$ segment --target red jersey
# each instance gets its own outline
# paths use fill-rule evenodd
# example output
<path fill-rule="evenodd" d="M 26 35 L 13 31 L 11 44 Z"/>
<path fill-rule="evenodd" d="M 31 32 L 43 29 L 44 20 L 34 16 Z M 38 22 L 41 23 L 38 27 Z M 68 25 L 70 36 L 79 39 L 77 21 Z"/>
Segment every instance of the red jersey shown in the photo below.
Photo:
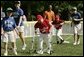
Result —
<path fill-rule="evenodd" d="M 52 23 L 56 29 L 61 29 L 62 25 L 59 23 L 63 23 L 63 19 L 62 21 L 59 15 L 56 15 L 55 19 Z"/>
<path fill-rule="evenodd" d="M 50 31 L 51 25 L 50 25 L 48 20 L 44 19 L 42 23 L 37 22 L 34 26 L 35 30 L 36 28 L 40 28 L 39 29 L 42 34 L 50 33 Z"/>

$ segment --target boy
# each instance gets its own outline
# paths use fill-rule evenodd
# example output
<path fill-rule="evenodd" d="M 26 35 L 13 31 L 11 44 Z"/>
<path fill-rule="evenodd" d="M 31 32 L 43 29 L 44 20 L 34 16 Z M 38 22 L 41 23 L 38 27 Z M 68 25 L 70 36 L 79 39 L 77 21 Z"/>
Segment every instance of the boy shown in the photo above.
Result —
<path fill-rule="evenodd" d="M 40 15 L 37 15 L 37 20 L 39 21 L 35 24 L 34 29 L 35 27 L 35 32 L 36 34 L 36 29 L 39 28 L 40 32 L 39 45 L 39 49 L 41 50 L 37 51 L 37 53 L 42 54 L 43 54 L 44 50 L 43 52 L 43 41 L 45 41 L 47 46 L 46 50 L 47 48 L 47 53 L 51 54 L 50 53 L 51 49 L 51 45 L 50 41 L 51 43 L 50 34 L 50 30 L 51 26 L 48 20 L 46 19 L 42 19 L 44 18 Z"/>
<path fill-rule="evenodd" d="M 23 17 L 25 17 L 23 10 L 20 8 L 21 4 L 21 2 L 19 1 L 15 1 L 15 9 L 13 15 L 16 23 L 17 29 L 19 32 L 19 36 L 22 42 L 22 50 L 25 50 L 26 49 L 26 45 L 24 35 L 24 26 L 23 21 Z"/>
<path fill-rule="evenodd" d="M 78 11 L 77 13 L 77 9 L 78 8 L 74 7 L 72 9 L 71 15 L 72 19 L 72 23 L 71 24 L 73 25 L 74 35 L 74 41 L 73 45 L 81 44 L 80 43 L 79 33 L 81 29 L 81 25 L 80 21 L 82 21 L 81 16 L 81 15 Z"/>
<path fill-rule="evenodd" d="M 14 34 L 15 30 L 17 34 L 18 33 L 16 29 L 14 28 L 16 28 L 16 24 L 13 17 L 12 16 L 12 12 L 13 12 L 12 8 L 7 8 L 7 12 L 6 10 L 7 16 L 3 18 L 1 25 L 1 31 L 2 29 L 1 33 L 3 36 L 3 40 L 5 51 L 4 55 L 7 56 L 8 54 L 8 50 L 7 49 L 8 45 L 8 41 L 10 41 L 12 44 L 13 50 L 16 56 L 17 54 L 17 52 L 15 48 L 16 47 L 15 44 L 16 41 L 14 37 Z"/>
<path fill-rule="evenodd" d="M 63 20 L 60 18 L 60 14 L 59 11 L 57 13 L 55 13 L 57 15 L 55 16 L 55 20 L 52 23 L 56 29 L 56 39 L 57 39 L 57 44 L 59 44 L 59 43 L 62 44 L 64 42 L 64 39 L 61 37 L 61 29 L 63 24 Z M 59 41 L 59 40 L 61 40 Z M 60 42 L 60 41 L 62 41 Z"/>

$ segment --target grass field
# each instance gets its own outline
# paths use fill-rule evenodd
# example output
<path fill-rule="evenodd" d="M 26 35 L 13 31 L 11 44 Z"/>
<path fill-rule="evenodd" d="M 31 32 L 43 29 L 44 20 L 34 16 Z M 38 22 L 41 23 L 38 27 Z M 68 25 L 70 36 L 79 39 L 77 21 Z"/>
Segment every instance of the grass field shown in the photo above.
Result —
<path fill-rule="evenodd" d="M 70 43 L 56 44 L 56 39 L 54 35 L 52 38 L 52 45 L 54 52 L 50 55 L 46 53 L 42 54 L 40 54 L 32 53 L 32 50 L 30 54 L 29 50 L 31 49 L 31 42 L 32 38 L 26 38 L 27 47 L 25 51 L 22 51 L 21 49 L 22 45 L 20 44 L 22 44 L 20 39 L 17 39 L 17 49 L 18 55 L 16 56 L 83 56 L 83 36 L 79 37 L 81 38 L 81 42 L 80 45 L 78 45 L 74 46 L 73 43 L 73 36 L 67 35 L 65 36 L 61 36 L 66 40 L 70 42 Z M 8 49 L 9 53 L 8 52 L 8 56 L 15 56 L 13 52 L 11 51 L 13 50 Z M 35 47 L 34 50 L 36 48 L 37 44 L 37 36 L 35 39 Z M 1 49 L 1 56 L 3 56 L 4 49 L 2 48 Z M 1 42 L 1 47 L 4 47 L 3 46 L 3 45 Z M 44 46 L 45 46 L 45 45 L 44 44 Z"/>

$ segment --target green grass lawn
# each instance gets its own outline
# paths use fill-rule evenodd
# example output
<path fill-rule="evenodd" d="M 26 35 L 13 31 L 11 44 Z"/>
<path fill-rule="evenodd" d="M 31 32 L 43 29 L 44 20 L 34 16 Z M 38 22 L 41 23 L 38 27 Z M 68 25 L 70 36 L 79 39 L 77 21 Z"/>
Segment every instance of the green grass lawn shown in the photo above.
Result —
<path fill-rule="evenodd" d="M 20 39 L 17 39 L 17 49 L 18 55 L 16 56 L 83 56 L 83 36 L 79 37 L 81 38 L 81 42 L 80 45 L 78 45 L 74 46 L 73 43 L 73 36 L 68 35 L 66 36 L 62 36 L 65 40 L 70 42 L 70 43 L 56 44 L 56 39 L 54 35 L 52 38 L 52 47 L 54 52 L 50 55 L 46 53 L 42 54 L 43 55 L 34 53 L 32 52 L 33 51 L 29 52 L 31 48 L 31 42 L 32 38 L 26 38 L 27 47 L 25 51 L 23 51 L 21 50 L 22 44 Z M 12 51 L 13 50 L 8 49 L 9 53 L 7 54 L 10 56 L 15 56 Z M 4 51 L 2 42 L 1 44 L 1 56 L 3 56 Z M 33 49 L 37 48 L 37 41 L 38 37 L 36 37 L 35 40 L 35 47 L 34 45 L 35 48 Z M 45 48 L 45 45 L 44 46 Z"/>

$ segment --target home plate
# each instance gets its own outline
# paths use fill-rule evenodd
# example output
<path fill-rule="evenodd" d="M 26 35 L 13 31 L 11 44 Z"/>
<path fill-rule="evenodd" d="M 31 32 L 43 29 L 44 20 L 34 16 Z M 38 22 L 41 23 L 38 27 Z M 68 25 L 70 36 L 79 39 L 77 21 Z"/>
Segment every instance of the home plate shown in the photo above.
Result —
<path fill-rule="evenodd" d="M 71 43 L 69 41 L 65 41 L 62 43 Z"/>

